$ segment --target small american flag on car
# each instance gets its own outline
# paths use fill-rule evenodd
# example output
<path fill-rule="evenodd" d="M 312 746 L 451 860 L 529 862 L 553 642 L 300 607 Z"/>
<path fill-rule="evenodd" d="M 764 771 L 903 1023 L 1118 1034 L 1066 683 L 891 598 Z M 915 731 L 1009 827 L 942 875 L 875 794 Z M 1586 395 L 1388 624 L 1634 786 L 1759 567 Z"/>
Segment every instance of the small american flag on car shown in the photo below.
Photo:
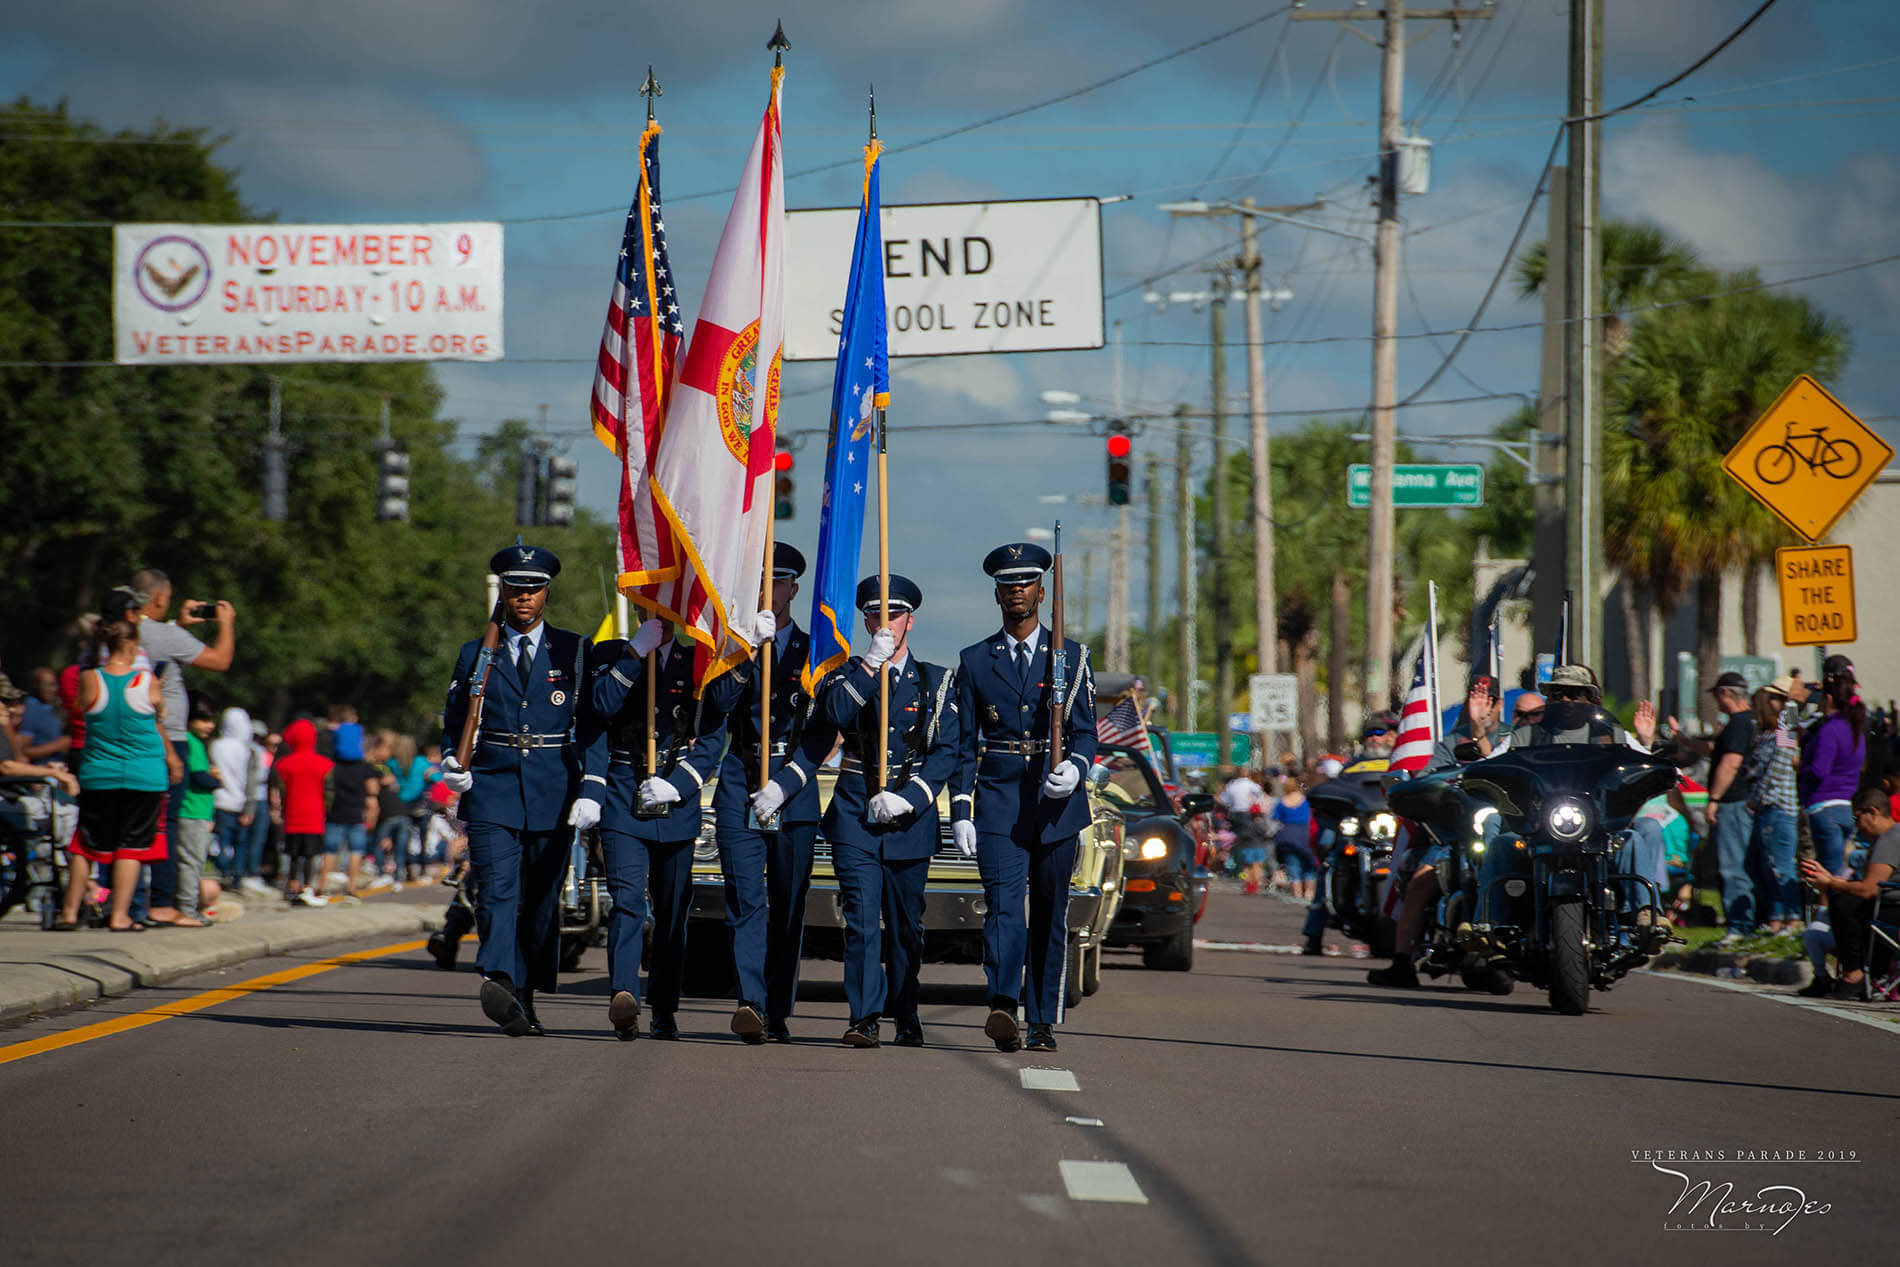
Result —
<path fill-rule="evenodd" d="M 1099 717 L 1097 723 L 1098 737 L 1101 741 L 1142 751 L 1151 751 L 1151 746 L 1147 729 L 1132 696 L 1125 696 L 1115 707 Z"/>

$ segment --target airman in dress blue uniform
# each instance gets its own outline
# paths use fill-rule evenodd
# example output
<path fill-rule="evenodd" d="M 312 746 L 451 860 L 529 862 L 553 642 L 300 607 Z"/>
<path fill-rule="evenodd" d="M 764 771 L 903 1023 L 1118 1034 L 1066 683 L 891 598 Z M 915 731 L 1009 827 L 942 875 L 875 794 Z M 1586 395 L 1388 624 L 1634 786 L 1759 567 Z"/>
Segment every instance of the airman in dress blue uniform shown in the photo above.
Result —
<path fill-rule="evenodd" d="M 1056 1050 L 1053 1026 L 1059 1020 L 1066 964 L 1068 891 L 1080 833 L 1091 822 L 1087 797 L 1077 792 L 1091 768 L 1097 744 L 1092 677 L 1085 648 L 1072 639 L 1064 639 L 1067 698 L 1063 713 L 1063 760 L 1052 767 L 1048 761 L 1053 701 L 1051 643 L 1039 620 L 1043 574 L 1054 562 L 1048 552 L 1032 543 L 1002 545 L 983 560 L 1005 622 L 998 633 L 961 651 L 956 673 L 958 708 L 963 734 L 952 800 L 953 835 L 959 848 L 977 858 L 987 905 L 983 951 L 991 1006 L 984 1032 L 1006 1053 L 1023 1047 L 1015 1015 L 1020 997 L 1032 1050 Z"/>
<path fill-rule="evenodd" d="M 922 1047 L 924 1040 L 918 1013 L 918 975 L 922 956 L 924 891 L 930 863 L 941 841 L 937 798 L 955 771 L 959 731 L 954 672 L 911 656 L 907 638 L 923 594 L 913 582 L 894 574 L 889 577 L 889 611 L 881 610 L 878 576 L 861 581 L 855 598 L 872 638 L 870 650 L 827 677 L 818 690 L 817 716 L 842 733 L 843 755 L 834 793 L 822 823 L 842 896 L 845 922 L 844 978 L 851 1019 L 841 1041 L 859 1049 L 879 1046 L 879 1017 L 888 1012 L 895 1019 L 894 1045 Z M 879 671 L 890 673 L 889 728 L 879 734 Z M 887 750 L 888 781 L 877 788 L 880 743 Z"/>
<path fill-rule="evenodd" d="M 695 694 L 693 645 L 672 639 L 669 626 L 655 618 L 644 623 L 631 640 L 609 640 L 596 649 L 588 700 L 605 733 L 609 760 L 600 831 L 611 901 L 608 924 L 609 1020 L 618 1039 L 637 1039 L 640 1004 L 639 973 L 650 890 L 654 929 L 648 988 L 652 1037 L 671 1040 L 679 1037 L 675 1017 L 683 987 L 694 843 L 702 825 L 701 788 L 716 771 L 725 739 L 723 720 Z M 653 732 L 656 758 L 653 768 L 647 766 L 648 721 L 645 679 L 651 651 L 657 677 Z"/>
<path fill-rule="evenodd" d="M 820 808 L 816 772 L 835 742 L 835 730 L 812 723 L 813 699 L 800 685 L 810 646 L 810 636 L 791 621 L 790 606 L 807 563 L 801 553 L 783 541 L 774 543 L 772 611 L 760 614 L 755 633 L 773 640 L 769 754 L 771 778 L 760 788 L 762 671 L 756 658 L 715 679 L 706 692 L 710 708 L 725 715 L 729 744 L 713 799 L 716 835 L 725 883 L 726 921 L 732 931 L 739 997 L 730 1028 L 746 1042 L 791 1041 L 787 1021 L 793 1010 Z"/>
<path fill-rule="evenodd" d="M 554 990 L 559 960 L 559 888 L 569 853 L 569 827 L 591 825 L 599 804 L 582 791 L 589 758 L 599 765 L 606 749 L 579 706 L 591 644 L 583 635 L 544 623 L 549 584 L 561 567 L 552 551 L 518 543 L 495 554 L 488 567 L 500 576 L 504 630 L 487 672 L 478 740 L 466 771 L 448 757 L 443 782 L 461 795 L 459 815 L 467 827 L 471 865 L 476 881 L 482 1004 L 485 1014 L 510 1036 L 544 1033 L 532 1004 L 535 990 Z M 444 710 L 443 752 L 454 753 L 467 717 L 474 680 L 480 676 L 481 643 L 474 639 L 461 647 Z"/>

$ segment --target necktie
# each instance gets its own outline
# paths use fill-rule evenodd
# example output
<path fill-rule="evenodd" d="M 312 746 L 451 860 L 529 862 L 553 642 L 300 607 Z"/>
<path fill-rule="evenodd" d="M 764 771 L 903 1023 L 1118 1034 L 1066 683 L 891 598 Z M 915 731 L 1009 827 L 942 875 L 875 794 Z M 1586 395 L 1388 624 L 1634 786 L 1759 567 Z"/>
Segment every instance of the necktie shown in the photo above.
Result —
<path fill-rule="evenodd" d="M 1029 685 L 1030 651 L 1027 641 L 1016 644 L 1016 667 L 1022 688 L 1026 691 Z"/>
<path fill-rule="evenodd" d="M 524 636 L 519 639 L 518 648 L 518 656 L 516 664 L 520 684 L 524 691 L 528 688 L 533 656 L 533 645 L 528 637 Z"/>

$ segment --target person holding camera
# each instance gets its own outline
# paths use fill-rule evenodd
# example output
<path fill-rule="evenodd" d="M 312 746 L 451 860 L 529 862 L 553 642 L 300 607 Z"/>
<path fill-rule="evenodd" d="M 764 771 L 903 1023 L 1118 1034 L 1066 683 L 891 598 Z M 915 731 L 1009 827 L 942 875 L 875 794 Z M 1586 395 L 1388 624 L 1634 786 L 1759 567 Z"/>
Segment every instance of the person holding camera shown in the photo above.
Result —
<path fill-rule="evenodd" d="M 230 669 L 235 655 L 234 608 L 228 601 L 206 602 L 186 600 L 175 623 L 165 620 L 174 599 L 171 578 L 156 568 L 142 568 L 133 575 L 131 585 L 145 600 L 138 612 L 143 619 L 138 631 L 139 642 L 161 684 L 165 703 L 164 726 L 166 737 L 182 763 L 187 753 L 187 690 L 182 671 L 186 666 L 217 673 Z M 148 921 L 167 925 L 180 917 L 176 902 L 176 864 L 169 856 L 152 860 Z M 178 811 L 186 789 L 182 777 L 169 788 L 164 811 L 164 834 L 167 842 L 178 837 Z M 209 647 L 186 629 L 210 621 L 217 621 L 218 633 Z"/>

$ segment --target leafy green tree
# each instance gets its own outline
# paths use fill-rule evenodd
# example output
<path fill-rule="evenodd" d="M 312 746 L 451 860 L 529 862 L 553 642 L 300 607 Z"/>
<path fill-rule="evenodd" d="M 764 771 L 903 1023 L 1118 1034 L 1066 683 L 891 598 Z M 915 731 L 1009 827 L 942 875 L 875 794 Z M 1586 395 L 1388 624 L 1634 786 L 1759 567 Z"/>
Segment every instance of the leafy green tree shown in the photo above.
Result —
<path fill-rule="evenodd" d="M 487 556 L 514 537 L 512 482 L 498 491 L 475 462 L 457 455 L 456 425 L 439 417 L 441 392 L 429 367 L 417 364 L 132 367 L 111 365 L 112 232 L 89 221 L 243 222 L 267 218 L 247 206 L 204 132 L 165 125 L 113 134 L 22 98 L 4 111 L 9 139 L 0 140 L 0 219 L 47 224 L 0 229 L 0 381 L 0 559 L 0 600 L 8 614 L 0 653 L 11 670 L 70 659 L 74 619 L 143 564 L 172 574 L 179 598 L 229 598 L 238 609 L 236 663 L 228 675 L 189 674 L 192 687 L 275 719 L 338 702 L 354 702 L 369 722 L 425 732 L 439 708 L 458 645 L 481 631 Z M 611 528 L 583 513 L 572 530 L 530 530 L 565 559 L 552 607 L 553 618 L 591 633 L 603 613 L 589 561 L 611 559 Z M 379 524 L 374 513 L 379 408 L 388 396 L 391 434 L 411 454 L 411 521 Z M 288 445 L 288 522 L 267 524 L 261 516 L 261 463 L 273 374 L 282 382 L 282 433 Z M 500 441 L 520 445 L 526 424 Z"/>

